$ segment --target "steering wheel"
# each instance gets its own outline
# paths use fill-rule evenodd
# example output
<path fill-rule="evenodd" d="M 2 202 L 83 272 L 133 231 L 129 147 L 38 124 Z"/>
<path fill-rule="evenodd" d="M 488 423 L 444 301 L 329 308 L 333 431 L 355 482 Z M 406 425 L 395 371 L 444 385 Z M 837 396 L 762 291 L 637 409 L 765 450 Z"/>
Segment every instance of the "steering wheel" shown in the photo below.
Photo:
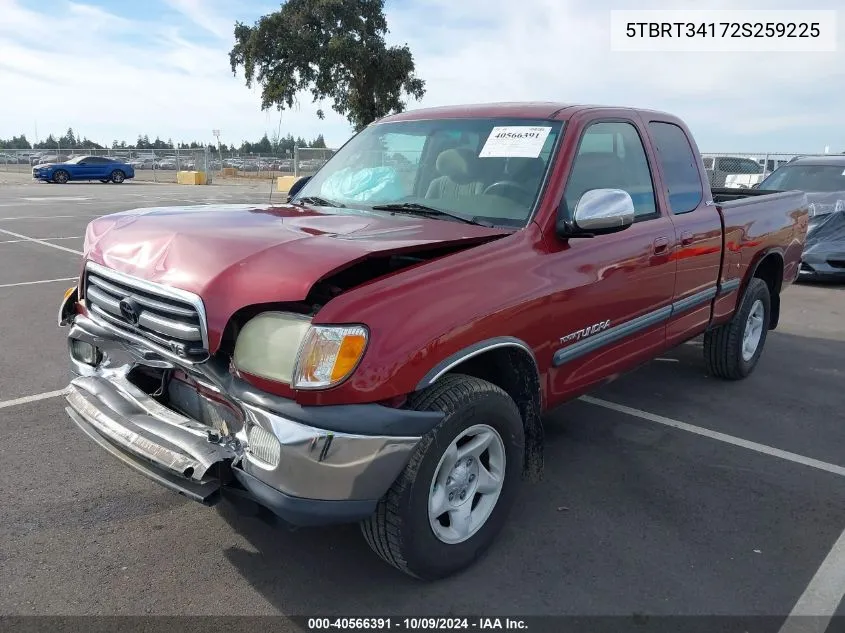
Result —
<path fill-rule="evenodd" d="M 514 181 L 502 180 L 489 185 L 483 192 L 484 196 L 492 194 L 504 196 L 513 200 L 520 202 L 532 195 L 523 185 Z M 518 196 L 509 195 L 507 192 L 516 193 Z"/>

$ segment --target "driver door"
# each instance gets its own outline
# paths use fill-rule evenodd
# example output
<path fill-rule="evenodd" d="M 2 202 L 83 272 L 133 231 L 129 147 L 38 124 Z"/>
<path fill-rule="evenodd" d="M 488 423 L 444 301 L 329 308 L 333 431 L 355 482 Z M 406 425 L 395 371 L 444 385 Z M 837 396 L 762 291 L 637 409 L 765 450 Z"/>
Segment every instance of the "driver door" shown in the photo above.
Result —
<path fill-rule="evenodd" d="M 78 162 L 72 169 L 72 174 L 74 179 L 89 180 L 97 177 L 97 170 L 99 166 L 93 163 L 93 157 L 87 157 L 83 160 Z"/>

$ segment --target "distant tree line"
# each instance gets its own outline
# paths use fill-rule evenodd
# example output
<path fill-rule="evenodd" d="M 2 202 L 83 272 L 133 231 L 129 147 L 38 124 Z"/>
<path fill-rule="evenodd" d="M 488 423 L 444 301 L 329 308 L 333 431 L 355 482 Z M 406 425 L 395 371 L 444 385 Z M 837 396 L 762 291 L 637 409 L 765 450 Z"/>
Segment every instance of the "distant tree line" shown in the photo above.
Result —
<path fill-rule="evenodd" d="M 240 145 L 220 143 L 221 152 L 233 152 L 274 155 L 280 155 L 284 153 L 292 154 L 295 147 L 304 148 L 325 148 L 326 144 L 322 133 L 310 141 L 291 135 L 283 136 L 276 134 L 271 138 L 265 133 L 258 142 L 243 141 Z M 108 148 L 74 132 L 70 127 L 63 136 L 57 138 L 52 134 L 42 141 L 31 144 L 24 134 L 7 139 L 0 139 L 0 149 L 40 150 L 73 149 L 91 149 L 104 150 Z M 110 149 L 129 150 L 154 150 L 199 149 L 207 145 L 195 141 L 174 143 L 172 139 L 165 141 L 156 136 L 152 142 L 148 135 L 139 135 L 135 143 L 126 143 L 126 141 L 113 141 Z"/>

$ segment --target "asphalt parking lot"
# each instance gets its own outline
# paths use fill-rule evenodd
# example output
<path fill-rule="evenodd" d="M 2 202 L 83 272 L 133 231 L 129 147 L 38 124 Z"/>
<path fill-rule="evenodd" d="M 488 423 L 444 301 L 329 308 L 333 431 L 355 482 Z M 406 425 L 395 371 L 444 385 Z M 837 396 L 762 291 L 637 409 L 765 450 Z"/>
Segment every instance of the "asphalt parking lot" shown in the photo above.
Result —
<path fill-rule="evenodd" d="M 168 492 L 125 468 L 91 442 L 66 418 L 60 393 L 67 383 L 65 332 L 55 325 L 59 298 L 78 272 L 85 225 L 95 216 L 136 207 L 267 201 L 268 185 L 188 187 L 142 183 L 49 185 L 14 181 L 0 186 L 0 420 L 7 432 L 0 448 L 4 501 L 0 506 L 0 615 L 60 614 L 379 615 L 393 614 L 560 615 L 777 615 L 775 631 L 789 614 L 845 615 L 845 387 L 845 286 L 797 285 L 784 294 L 780 329 L 770 334 L 759 369 L 746 382 L 726 383 L 706 376 L 699 341 L 690 342 L 580 401 L 573 402 L 547 416 L 546 480 L 526 486 L 508 525 L 489 554 L 465 574 L 429 585 L 404 577 L 372 555 L 355 526 L 293 530 L 236 514 L 226 506 L 209 510 Z"/>

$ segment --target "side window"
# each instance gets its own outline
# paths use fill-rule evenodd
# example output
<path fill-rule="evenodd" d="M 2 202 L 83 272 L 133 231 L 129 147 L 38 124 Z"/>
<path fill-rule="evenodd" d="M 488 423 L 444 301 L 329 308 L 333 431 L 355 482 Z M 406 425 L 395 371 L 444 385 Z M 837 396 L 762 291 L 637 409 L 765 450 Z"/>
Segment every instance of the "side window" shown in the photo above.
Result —
<path fill-rule="evenodd" d="M 761 165 L 755 161 L 748 159 L 740 161 L 738 173 L 747 174 L 756 174 L 761 173 L 763 169 Z"/>
<path fill-rule="evenodd" d="M 660 122 L 650 122 L 649 128 L 657 153 L 664 176 L 671 211 L 676 215 L 692 211 L 697 208 L 703 198 L 703 193 L 697 161 L 685 132 L 675 124 Z"/>
<path fill-rule="evenodd" d="M 621 189 L 629 193 L 634 203 L 636 217 L 643 219 L 657 214 L 652 178 L 642 142 L 636 128 L 632 124 L 623 122 L 598 122 L 589 126 L 582 137 L 567 183 L 564 199 L 568 214 L 573 213 L 578 201 L 586 191 L 603 188 Z"/>

